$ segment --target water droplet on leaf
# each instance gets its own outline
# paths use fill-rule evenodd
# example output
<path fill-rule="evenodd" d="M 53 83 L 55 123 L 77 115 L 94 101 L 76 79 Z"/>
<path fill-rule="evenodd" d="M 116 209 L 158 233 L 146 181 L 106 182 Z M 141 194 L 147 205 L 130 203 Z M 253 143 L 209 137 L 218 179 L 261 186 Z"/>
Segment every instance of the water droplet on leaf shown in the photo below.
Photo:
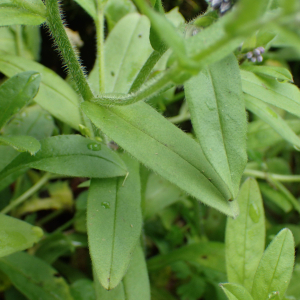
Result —
<path fill-rule="evenodd" d="M 89 143 L 87 146 L 89 150 L 96 151 L 100 151 L 101 149 L 101 144 L 95 143 Z"/>
<path fill-rule="evenodd" d="M 251 203 L 250 206 L 249 210 L 249 214 L 251 219 L 254 223 L 258 223 L 260 218 L 260 212 L 258 207 L 255 203 Z"/>
<path fill-rule="evenodd" d="M 101 205 L 103 208 L 108 209 L 110 208 L 110 203 L 108 202 L 102 202 Z"/>

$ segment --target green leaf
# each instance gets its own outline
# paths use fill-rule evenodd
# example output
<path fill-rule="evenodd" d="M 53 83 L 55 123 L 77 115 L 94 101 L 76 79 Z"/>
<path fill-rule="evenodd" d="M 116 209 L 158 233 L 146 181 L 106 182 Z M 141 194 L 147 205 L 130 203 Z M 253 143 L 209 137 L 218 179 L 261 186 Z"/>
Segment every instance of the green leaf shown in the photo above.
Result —
<path fill-rule="evenodd" d="M 252 296 L 249 293 L 242 285 L 230 283 L 226 283 L 220 285 L 229 300 L 253 300 Z"/>
<path fill-rule="evenodd" d="M 78 106 L 79 102 L 76 92 L 58 75 L 51 70 L 38 63 L 16 56 L 6 55 L 2 55 L 0 58 L 0 71 L 9 77 L 23 71 L 32 70 L 39 72 L 42 78 L 39 91 L 34 100 L 43 108 L 49 112 L 54 116 L 79 131 L 78 125 L 82 122 Z"/>
<path fill-rule="evenodd" d="M 95 293 L 93 281 L 92 281 L 88 279 L 82 279 L 75 281 L 71 286 L 71 293 L 74 299 L 75 300 L 96 300 L 95 295 Z"/>
<path fill-rule="evenodd" d="M 265 245 L 265 225 L 264 210 L 262 200 L 257 182 L 253 179 L 249 178 L 243 185 L 238 196 L 238 201 L 240 209 L 240 215 L 234 220 L 228 218 L 226 229 L 226 265 L 228 281 L 232 283 L 236 283 L 244 286 L 249 291 L 251 291 L 253 279 L 258 265 L 263 253 Z"/>
<path fill-rule="evenodd" d="M 141 196 L 139 170 L 139 163 L 125 156 L 123 158 L 128 168 L 129 175 L 124 182 L 124 177 L 108 179 L 92 179 L 88 197 L 87 222 L 88 233 L 91 256 L 95 272 L 101 284 L 108 290 L 115 288 L 120 282 L 125 274 L 129 264 L 132 253 L 135 248 L 141 232 L 142 225 Z"/>
<path fill-rule="evenodd" d="M 299 287 L 300 277 L 300 264 L 296 262 L 293 273 L 288 289 L 286 293 L 287 295 L 297 297 L 298 300 L 300 297 L 300 291 Z"/>
<path fill-rule="evenodd" d="M 164 267 L 177 261 L 184 261 L 193 262 L 197 263 L 202 266 L 225 273 L 225 261 L 224 244 L 217 242 L 202 242 L 189 245 L 176 249 L 171 252 L 167 254 L 158 255 L 148 260 L 148 267 L 149 271 L 152 271 L 161 269 Z"/>
<path fill-rule="evenodd" d="M 9 53 L 15 55 L 17 54 L 17 50 L 15 38 L 15 34 L 11 27 L 0 27 L 0 51 L 4 51 L 3 52 L 8 54 Z"/>
<path fill-rule="evenodd" d="M 258 76 L 250 72 L 241 69 L 242 81 L 243 89 L 244 93 L 251 95 L 251 96 L 268 103 L 283 109 L 299 117 L 300 117 L 300 92 L 298 88 L 294 85 L 290 83 L 278 82 L 277 80 L 264 76 Z"/>
<path fill-rule="evenodd" d="M 33 155 L 37 152 L 38 152 L 41 146 L 38 140 L 30 136 L 0 136 L 0 144 L 3 144 L 11 146 L 15 149 L 20 152 L 28 152 L 32 155 Z"/>
<path fill-rule="evenodd" d="M 21 251 L 31 247 L 37 242 L 38 242 L 43 235 L 43 231 L 39 227 L 33 226 L 25 222 L 15 218 L 1 214 L 0 215 L 0 229 L 1 227 L 0 236 L 0 257 L 6 256 L 15 252 Z"/>
<path fill-rule="evenodd" d="M 98 106 L 95 104 L 85 102 L 81 104 L 84 112 L 96 126 L 100 128 L 118 144 L 141 162 L 171 182 L 198 199 L 226 214 L 233 216 L 237 214 L 237 208 L 234 201 L 228 201 L 233 199 L 224 183 L 215 172 L 205 157 L 199 144 L 198 144 L 145 103 L 141 102 L 124 107 L 118 107 L 106 108 Z"/>
<path fill-rule="evenodd" d="M 134 80 L 151 53 L 152 49 L 149 40 L 149 31 L 150 25 L 148 19 L 144 16 L 134 13 L 126 16 L 117 24 L 109 35 L 105 43 L 105 92 L 126 93 L 128 92 Z M 96 66 L 89 77 L 92 88 L 99 94 L 99 77 L 98 66 Z"/>
<path fill-rule="evenodd" d="M 294 240 L 291 231 L 287 229 L 282 229 L 267 248 L 260 262 L 254 278 L 252 290 L 252 295 L 254 300 L 268 299 L 268 295 L 274 292 L 279 292 L 280 297 L 283 297 L 287 288 L 292 275 L 294 263 Z"/>
<path fill-rule="evenodd" d="M 96 2 L 94 2 L 98 0 L 74 0 L 95 20 L 96 18 Z"/>
<path fill-rule="evenodd" d="M 0 270 L 4 272 L 9 278 L 14 286 L 19 290 L 27 297 L 31 300 L 73 300 L 73 299 L 70 293 L 69 287 L 63 278 L 57 272 L 57 271 L 41 260 L 33 256 L 23 252 L 19 252 L 0 259 Z"/>
<path fill-rule="evenodd" d="M 216 171 L 228 186 L 235 198 L 238 194 L 240 182 L 243 172 L 247 162 L 246 143 L 247 122 L 244 102 L 238 64 L 235 57 L 233 54 L 209 66 L 185 83 L 185 94 L 191 116 L 191 120 L 198 140 L 205 155 Z"/>
<path fill-rule="evenodd" d="M 103 178 L 119 176 L 124 176 L 126 173 L 126 167 L 123 162 L 116 153 L 109 149 L 105 146 L 83 137 L 75 135 L 65 135 L 47 138 L 41 141 L 41 149 L 34 157 L 27 153 L 22 153 L 18 156 L 0 172 L 0 189 L 12 182 L 21 174 L 25 172 L 29 168 L 33 168 L 53 173 L 77 177 L 88 177 Z"/>
<path fill-rule="evenodd" d="M 293 82 L 293 78 L 292 75 L 289 70 L 283 67 L 267 66 L 266 66 L 246 65 L 248 66 L 242 66 L 242 69 L 248 72 L 251 72 L 258 75 L 258 76 L 262 76 L 263 79 L 265 75 L 266 76 L 275 79 L 279 82 L 284 82 L 288 81 Z M 247 79 L 247 76 L 243 77 L 245 78 L 246 77 Z M 257 83 L 260 87 L 259 83 Z M 255 88 L 254 91 L 255 93 Z"/>
<path fill-rule="evenodd" d="M 35 97 L 38 91 L 41 80 L 41 76 L 37 73 L 32 71 L 27 72 L 19 73 L 8 80 L 0 86 L 0 108 L 1 112 L 0 119 L 0 128 L 2 128 L 8 120 L 22 108 L 30 101 Z"/>
<path fill-rule="evenodd" d="M 130 265 L 125 276 L 123 280 L 117 287 L 110 291 L 105 290 L 103 287 L 96 283 L 96 288 L 97 300 L 142 300 L 150 300 L 150 288 L 147 269 L 143 251 L 140 245 L 137 245 L 134 251 Z"/>
<path fill-rule="evenodd" d="M 39 25 L 46 21 L 46 10 L 44 5 L 41 0 L 3 0 L 0 4 L 0 26 L 18 25 Z"/>
<path fill-rule="evenodd" d="M 292 130 L 285 121 L 285 120 L 281 118 L 279 114 L 264 102 L 245 93 L 244 98 L 245 96 L 246 108 L 249 110 L 271 126 L 275 131 L 287 141 L 296 147 L 300 148 L 300 140 L 298 136 Z"/>

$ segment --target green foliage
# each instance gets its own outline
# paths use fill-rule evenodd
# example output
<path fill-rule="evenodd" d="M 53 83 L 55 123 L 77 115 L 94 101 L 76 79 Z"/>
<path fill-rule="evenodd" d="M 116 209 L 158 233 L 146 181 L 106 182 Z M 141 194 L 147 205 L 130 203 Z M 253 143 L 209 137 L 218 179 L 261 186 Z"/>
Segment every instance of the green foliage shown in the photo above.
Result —
<path fill-rule="evenodd" d="M 299 17 L 300 8 L 297 0 L 273 0 L 205 1 L 189 1 L 179 8 L 173 8 L 175 1 L 148 0 L 2 0 L 0 7 L 0 298 L 7 300 L 60 300 L 226 300 L 273 300 L 299 299 L 299 255 L 294 253 L 300 242 L 299 216 L 300 128 L 299 56 L 300 46 Z M 66 29 L 63 9 L 74 8 L 69 22 L 78 21 L 76 13 L 87 14 L 95 25 L 97 50 L 94 65 L 88 74 L 82 62 L 95 56 L 93 46 L 81 51 L 79 43 L 74 42 L 78 34 Z M 57 68 L 54 61 L 47 61 L 40 34 L 40 24 L 49 31 L 69 76 L 64 79 L 54 72 Z M 184 12 L 190 21 L 186 23 L 180 12 Z"/>

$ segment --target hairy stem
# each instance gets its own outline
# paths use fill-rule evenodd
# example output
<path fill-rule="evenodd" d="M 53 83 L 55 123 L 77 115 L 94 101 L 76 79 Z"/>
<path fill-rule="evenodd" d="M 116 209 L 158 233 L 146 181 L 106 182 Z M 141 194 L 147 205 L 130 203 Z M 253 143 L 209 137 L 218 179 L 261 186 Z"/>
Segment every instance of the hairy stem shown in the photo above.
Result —
<path fill-rule="evenodd" d="M 83 70 L 80 63 L 80 60 L 75 50 L 71 44 L 66 33 L 60 14 L 60 10 L 59 5 L 57 0 L 46 0 L 47 16 L 47 24 L 61 53 L 63 59 L 77 87 L 78 91 L 82 96 L 84 100 L 89 100 L 93 98 L 93 93 L 87 81 Z"/>
<path fill-rule="evenodd" d="M 252 176 L 261 179 L 269 180 L 267 179 L 271 176 L 274 179 L 281 182 L 300 182 L 300 175 L 285 175 L 270 173 L 259 171 L 257 170 L 247 169 L 244 171 L 244 175 L 248 176 Z"/>

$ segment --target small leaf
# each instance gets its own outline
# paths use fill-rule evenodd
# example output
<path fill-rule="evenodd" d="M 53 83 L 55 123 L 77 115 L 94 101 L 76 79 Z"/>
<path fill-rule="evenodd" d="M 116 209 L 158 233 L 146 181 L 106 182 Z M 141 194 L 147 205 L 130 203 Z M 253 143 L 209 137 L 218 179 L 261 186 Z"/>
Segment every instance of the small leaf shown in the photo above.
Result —
<path fill-rule="evenodd" d="M 43 235 L 43 232 L 41 228 L 31 225 L 25 222 L 15 218 L 1 214 L 0 215 L 0 257 L 6 256 L 13 253 L 32 247 L 34 243 L 38 242 Z"/>
<path fill-rule="evenodd" d="M 23 71 L 34 70 L 40 73 L 42 78 L 39 91 L 34 100 L 43 108 L 49 112 L 54 116 L 79 131 L 79 126 L 82 122 L 78 106 L 79 102 L 77 94 L 61 77 L 51 70 L 40 64 L 20 57 L 8 55 L 2 55 L 0 58 L 0 71 L 9 77 Z"/>
<path fill-rule="evenodd" d="M 98 0 L 74 0 L 92 17 L 95 21 L 96 17 L 96 5 L 97 4 L 94 2 Z"/>
<path fill-rule="evenodd" d="M 57 271 L 41 260 L 33 256 L 23 252 L 19 252 L 11 255 L 4 258 L 0 258 L 0 270 L 4 272 L 9 278 L 13 285 L 19 290 L 28 298 L 31 300 L 73 300 L 73 299 L 70 293 L 69 287 L 63 278 L 57 272 Z"/>
<path fill-rule="evenodd" d="M 226 229 L 226 265 L 228 281 L 232 283 L 236 283 L 244 286 L 249 292 L 251 291 L 253 279 L 258 265 L 263 253 L 265 245 L 265 222 L 263 205 L 262 200 L 257 182 L 253 179 L 247 179 L 241 189 L 237 200 L 240 208 L 240 215 L 234 220 L 228 218 Z"/>
<path fill-rule="evenodd" d="M 230 283 L 225 283 L 227 284 L 222 284 L 220 285 L 229 300 L 253 300 L 252 296 L 249 293 L 242 285 Z"/>
<path fill-rule="evenodd" d="M 118 144 L 141 162 L 155 171 L 166 179 L 205 203 L 229 215 L 233 216 L 237 214 L 237 208 L 234 201 L 227 201 L 233 199 L 225 184 L 215 172 L 210 164 L 205 157 L 199 144 L 197 143 L 175 126 L 168 121 L 148 105 L 142 102 L 124 107 L 115 107 L 109 108 L 101 107 L 95 104 L 84 102 L 82 108 L 84 112 L 98 128 L 100 128 Z M 126 131 L 126 137 L 123 136 Z"/>
<path fill-rule="evenodd" d="M 248 65 L 246 66 L 242 66 L 242 69 L 251 72 L 260 76 L 265 76 L 270 77 L 273 79 L 275 79 L 280 82 L 284 82 L 288 81 L 293 82 L 293 78 L 292 75 L 289 70 L 283 67 L 267 66 L 262 66 Z"/>
<path fill-rule="evenodd" d="M 41 149 L 34 157 L 27 153 L 22 153 L 18 156 L 0 172 L 0 189 L 11 183 L 21 174 L 29 168 L 33 168 L 53 173 L 77 177 L 88 177 L 103 178 L 119 176 L 124 176 L 126 173 L 126 167 L 123 162 L 116 153 L 109 149 L 105 146 L 83 137 L 75 135 L 64 135 L 47 138 L 41 141 Z"/>
<path fill-rule="evenodd" d="M 75 300 L 96 300 L 96 299 L 93 281 L 92 281 L 88 279 L 80 279 L 71 284 L 71 293 L 74 299 Z"/>
<path fill-rule="evenodd" d="M 90 249 L 93 266 L 98 279 L 103 286 L 109 290 L 115 288 L 120 282 L 125 274 L 131 259 L 131 255 L 135 248 L 141 232 L 142 224 L 141 197 L 139 171 L 139 164 L 128 157 L 124 156 L 123 158 L 128 168 L 129 175 L 124 182 L 124 177 L 108 179 L 92 179 L 88 197 L 87 224 Z"/>
<path fill-rule="evenodd" d="M 38 73 L 31 71 L 20 73 L 14 76 L 5 82 L 0 86 L 0 108 L 1 112 L 0 119 L 0 128 L 2 128 L 8 120 L 22 108 L 30 101 L 34 98 L 38 91 L 41 79 L 41 77 Z"/>
<path fill-rule="evenodd" d="M 269 124 L 276 132 L 286 140 L 296 147 L 300 148 L 300 138 L 292 130 L 285 121 L 285 120 L 281 118 L 279 114 L 278 114 L 268 105 L 262 101 L 249 95 L 250 94 L 245 94 L 246 108 L 255 114 L 265 122 Z"/>
<path fill-rule="evenodd" d="M 269 295 L 274 292 L 279 292 L 280 297 L 283 297 L 287 288 L 292 275 L 294 262 L 294 240 L 291 231 L 287 229 L 282 229 L 267 248 L 260 262 L 254 278 L 252 290 L 252 295 L 254 300 L 268 299 Z"/>
<path fill-rule="evenodd" d="M 198 140 L 205 155 L 216 171 L 226 183 L 235 198 L 239 190 L 240 181 L 247 162 L 246 143 L 247 121 L 238 64 L 233 54 L 215 63 L 210 65 L 203 70 L 196 76 L 191 78 L 185 85 L 185 93 L 191 116 L 191 120 Z"/>
<path fill-rule="evenodd" d="M 32 155 L 33 155 L 37 152 L 38 152 L 41 146 L 38 140 L 30 136 L 0 136 L 0 144 L 3 144 L 11 146 L 15 149 L 20 152 L 28 152 Z"/>

